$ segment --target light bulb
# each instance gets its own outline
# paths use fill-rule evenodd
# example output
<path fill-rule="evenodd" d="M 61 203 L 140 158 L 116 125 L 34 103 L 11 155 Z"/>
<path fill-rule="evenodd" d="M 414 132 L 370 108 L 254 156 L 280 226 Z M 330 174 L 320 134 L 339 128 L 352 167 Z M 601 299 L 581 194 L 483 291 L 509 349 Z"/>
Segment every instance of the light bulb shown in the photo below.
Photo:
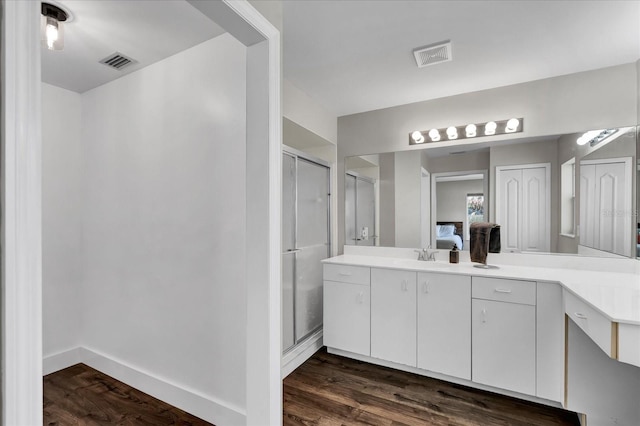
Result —
<path fill-rule="evenodd" d="M 447 135 L 449 140 L 457 139 L 458 135 L 457 130 L 457 128 L 452 126 L 447 129 Z"/>
<path fill-rule="evenodd" d="M 58 22 L 53 18 L 47 16 L 46 31 L 45 29 L 46 39 L 48 49 L 53 50 L 54 48 L 54 43 L 59 39 Z"/>
<path fill-rule="evenodd" d="M 505 130 L 505 132 L 510 133 L 515 132 L 518 128 L 520 124 L 520 122 L 517 118 L 513 118 L 509 120 L 508 121 Z"/>
<path fill-rule="evenodd" d="M 476 135 L 476 129 L 477 129 L 475 124 L 470 124 L 465 127 L 466 137 L 470 137 L 469 138 L 477 136 Z"/>
<path fill-rule="evenodd" d="M 424 137 L 420 131 L 414 131 L 411 136 L 411 137 L 415 143 L 420 144 L 418 143 L 422 143 L 425 141 Z"/>
<path fill-rule="evenodd" d="M 485 129 L 484 134 L 487 135 L 494 135 L 496 131 L 497 125 L 494 121 L 491 121 L 485 124 Z"/>
<path fill-rule="evenodd" d="M 432 141 L 435 142 L 439 141 L 441 137 L 440 138 L 440 134 L 438 130 L 434 128 L 429 131 L 429 136 Z"/>

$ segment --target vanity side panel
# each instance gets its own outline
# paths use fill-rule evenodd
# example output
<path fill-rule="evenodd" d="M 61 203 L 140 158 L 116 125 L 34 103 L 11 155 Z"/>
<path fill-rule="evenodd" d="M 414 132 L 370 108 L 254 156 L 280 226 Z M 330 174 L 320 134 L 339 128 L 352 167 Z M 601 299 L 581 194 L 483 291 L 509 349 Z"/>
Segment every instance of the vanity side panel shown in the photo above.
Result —
<path fill-rule="evenodd" d="M 588 425 L 614 426 L 619 425 L 640 425 L 640 406 L 639 402 L 640 388 L 640 368 L 610 358 L 574 321 L 570 320 L 568 324 L 568 364 L 567 409 L 578 412 L 586 413 Z"/>
<path fill-rule="evenodd" d="M 618 361 L 626 363 L 639 367 L 640 367 L 640 325 L 626 324 L 618 324 Z"/>
<path fill-rule="evenodd" d="M 558 402 L 562 402 L 564 397 L 564 336 L 565 338 L 563 295 L 562 287 L 556 283 L 538 282 L 537 287 L 536 320 L 536 396 Z"/>

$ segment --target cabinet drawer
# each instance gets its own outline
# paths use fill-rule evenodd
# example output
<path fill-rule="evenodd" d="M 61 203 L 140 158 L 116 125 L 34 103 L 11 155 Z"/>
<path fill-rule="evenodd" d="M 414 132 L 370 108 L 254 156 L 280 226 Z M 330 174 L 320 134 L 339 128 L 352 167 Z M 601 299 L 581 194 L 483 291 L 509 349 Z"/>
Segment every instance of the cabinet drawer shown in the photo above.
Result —
<path fill-rule="evenodd" d="M 617 359 L 617 333 L 612 333 L 612 322 L 582 301 L 570 292 L 564 291 L 565 313 L 609 356 Z"/>
<path fill-rule="evenodd" d="M 536 282 L 528 281 L 479 277 L 472 277 L 472 297 L 478 299 L 492 300 L 531 305 L 536 305 Z"/>
<path fill-rule="evenodd" d="M 368 267 L 353 266 L 347 265 L 324 264 L 323 267 L 324 280 L 342 282 L 356 284 L 363 284 L 370 285 L 370 268 Z"/>

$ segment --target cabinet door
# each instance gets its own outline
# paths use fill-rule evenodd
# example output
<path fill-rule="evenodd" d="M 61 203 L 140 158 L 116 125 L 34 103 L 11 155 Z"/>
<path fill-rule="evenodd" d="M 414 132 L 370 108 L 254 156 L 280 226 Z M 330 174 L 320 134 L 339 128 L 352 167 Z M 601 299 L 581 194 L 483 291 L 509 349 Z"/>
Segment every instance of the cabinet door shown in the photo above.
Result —
<path fill-rule="evenodd" d="M 371 356 L 376 358 L 416 367 L 416 287 L 417 273 L 413 272 L 378 269 L 371 269 Z"/>
<path fill-rule="evenodd" d="M 472 381 L 530 395 L 535 395 L 536 389 L 536 327 L 535 306 L 511 303 L 472 299 Z"/>
<path fill-rule="evenodd" d="M 468 380 L 471 380 L 471 277 L 457 275 L 426 273 L 418 273 L 417 346 L 417 367 L 428 370 Z"/>
<path fill-rule="evenodd" d="M 328 281 L 324 281 L 323 295 L 324 299 L 323 308 L 324 325 L 323 340 L 325 346 L 368 356 L 370 355 L 370 289 L 368 285 L 352 284 Z"/>

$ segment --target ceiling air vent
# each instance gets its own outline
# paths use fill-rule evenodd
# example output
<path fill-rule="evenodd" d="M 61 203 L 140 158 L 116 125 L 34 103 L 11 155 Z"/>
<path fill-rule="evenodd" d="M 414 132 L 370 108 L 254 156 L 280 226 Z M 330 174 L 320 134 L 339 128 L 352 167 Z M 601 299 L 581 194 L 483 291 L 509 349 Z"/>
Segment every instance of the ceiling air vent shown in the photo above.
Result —
<path fill-rule="evenodd" d="M 413 51 L 417 65 L 420 68 L 439 63 L 450 61 L 452 60 L 451 41 L 444 41 L 436 44 L 418 48 Z"/>
<path fill-rule="evenodd" d="M 122 54 L 117 52 L 115 52 L 107 57 L 99 61 L 99 62 L 112 68 L 117 70 L 121 70 L 130 65 L 137 63 L 137 61 Z"/>

